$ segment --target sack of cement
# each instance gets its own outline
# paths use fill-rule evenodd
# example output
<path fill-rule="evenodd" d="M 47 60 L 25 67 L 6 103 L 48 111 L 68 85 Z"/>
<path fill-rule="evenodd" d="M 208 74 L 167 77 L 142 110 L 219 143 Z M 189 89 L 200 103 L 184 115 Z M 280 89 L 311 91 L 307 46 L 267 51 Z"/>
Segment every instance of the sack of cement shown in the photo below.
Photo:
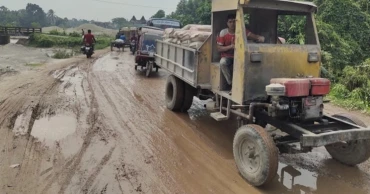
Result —
<path fill-rule="evenodd" d="M 211 36 L 211 33 L 209 32 L 205 32 L 197 31 L 193 33 L 192 33 L 190 37 L 190 41 L 193 42 L 202 42 L 206 41 L 209 36 Z"/>
<path fill-rule="evenodd" d="M 117 39 L 116 38 L 115 43 L 122 43 L 120 44 L 124 43 L 124 40 L 120 39 Z"/>
<path fill-rule="evenodd" d="M 170 42 L 174 39 L 170 38 L 166 38 L 165 40 L 164 38 L 164 42 Z"/>
<path fill-rule="evenodd" d="M 210 25 L 201 25 L 193 24 L 189 24 L 185 26 L 181 29 L 184 30 L 188 30 L 199 31 L 208 32 L 212 32 L 212 26 Z"/>
<path fill-rule="evenodd" d="M 203 42 L 192 42 L 189 46 L 190 48 L 199 49 L 203 44 Z"/>
<path fill-rule="evenodd" d="M 166 28 L 164 31 L 164 38 L 176 38 L 175 33 L 175 32 L 179 30 L 179 29 L 170 28 Z"/>

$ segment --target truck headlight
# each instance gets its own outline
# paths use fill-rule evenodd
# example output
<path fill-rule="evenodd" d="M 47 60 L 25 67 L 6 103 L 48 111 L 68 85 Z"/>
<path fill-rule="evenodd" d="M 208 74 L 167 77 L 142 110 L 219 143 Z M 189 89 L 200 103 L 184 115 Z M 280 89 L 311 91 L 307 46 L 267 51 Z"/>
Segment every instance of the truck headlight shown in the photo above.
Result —
<path fill-rule="evenodd" d="M 261 62 L 262 60 L 262 53 L 256 52 L 254 52 L 250 54 L 250 58 L 251 62 Z"/>
<path fill-rule="evenodd" d="M 319 57 L 318 53 L 309 53 L 308 56 L 308 62 L 312 63 L 319 62 Z"/>

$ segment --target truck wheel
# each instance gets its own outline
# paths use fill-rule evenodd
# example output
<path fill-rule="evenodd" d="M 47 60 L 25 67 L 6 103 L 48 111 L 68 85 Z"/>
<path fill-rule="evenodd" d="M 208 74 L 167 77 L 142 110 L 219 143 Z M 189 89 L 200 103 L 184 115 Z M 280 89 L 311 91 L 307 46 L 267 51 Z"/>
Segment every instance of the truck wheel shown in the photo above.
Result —
<path fill-rule="evenodd" d="M 191 86 L 190 85 L 185 83 L 184 98 L 184 102 L 181 109 L 181 112 L 186 112 L 191 108 L 193 101 L 193 99 L 196 93 L 196 89 Z"/>
<path fill-rule="evenodd" d="M 166 107 L 172 111 L 179 111 L 181 108 L 183 104 L 184 100 L 184 82 L 176 77 L 172 75 L 168 77 L 166 85 L 166 92 L 165 90 L 166 96 Z"/>
<path fill-rule="evenodd" d="M 269 134 L 261 126 L 255 125 L 244 125 L 238 129 L 235 135 L 233 145 L 233 152 L 236 164 L 242 177 L 248 181 L 251 184 L 255 186 L 261 186 L 267 184 L 273 180 L 276 175 L 278 167 L 278 151 L 276 147 L 274 142 Z"/>
<path fill-rule="evenodd" d="M 325 146 L 326 149 L 332 157 L 334 159 L 346 165 L 353 166 L 364 162 L 370 158 L 370 140 L 355 140 L 357 141 L 341 142 Z M 347 114 L 340 114 L 336 115 L 333 115 L 333 117 L 364 127 L 368 127 L 362 121 L 355 117 Z"/>

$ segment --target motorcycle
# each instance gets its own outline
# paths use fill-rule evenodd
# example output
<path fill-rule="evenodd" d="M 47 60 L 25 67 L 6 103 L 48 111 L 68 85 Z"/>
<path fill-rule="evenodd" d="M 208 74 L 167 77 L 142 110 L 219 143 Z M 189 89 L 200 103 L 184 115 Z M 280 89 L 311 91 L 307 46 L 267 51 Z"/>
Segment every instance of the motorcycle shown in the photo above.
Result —
<path fill-rule="evenodd" d="M 134 40 L 132 40 L 130 45 L 130 49 L 133 55 L 135 54 L 136 46 L 136 41 Z"/>
<path fill-rule="evenodd" d="M 85 46 L 81 47 L 81 52 L 82 50 L 83 54 L 87 56 L 87 58 L 91 58 L 92 54 L 93 56 L 94 51 L 93 46 L 89 44 L 85 44 Z"/>

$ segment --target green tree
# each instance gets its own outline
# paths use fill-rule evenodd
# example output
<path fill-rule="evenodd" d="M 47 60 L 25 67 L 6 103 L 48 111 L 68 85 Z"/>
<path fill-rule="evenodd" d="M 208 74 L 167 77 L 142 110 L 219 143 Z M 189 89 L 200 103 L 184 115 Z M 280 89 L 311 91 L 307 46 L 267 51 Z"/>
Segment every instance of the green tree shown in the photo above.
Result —
<path fill-rule="evenodd" d="M 129 27 L 132 26 L 130 22 L 128 21 L 127 20 L 127 19 L 121 17 L 119 18 L 114 18 L 113 17 L 112 22 L 115 28 Z"/>
<path fill-rule="evenodd" d="M 210 24 L 211 22 L 211 0 L 180 0 L 180 2 L 178 3 L 176 11 L 171 13 L 166 17 L 180 20 L 182 24 L 186 25 L 189 24 Z"/>
<path fill-rule="evenodd" d="M 56 21 L 55 14 L 54 10 L 50 9 L 46 15 L 48 21 L 50 25 L 55 25 Z"/>
<path fill-rule="evenodd" d="M 164 10 L 160 10 L 150 18 L 163 18 L 167 15 L 165 15 L 165 11 Z"/>
<path fill-rule="evenodd" d="M 22 18 L 21 21 L 21 25 L 24 26 L 31 26 L 31 23 L 35 22 L 40 24 L 41 26 L 45 26 L 47 22 L 46 21 L 46 15 L 42 8 L 39 5 L 35 4 L 28 3 L 26 7 L 25 14 Z"/>

